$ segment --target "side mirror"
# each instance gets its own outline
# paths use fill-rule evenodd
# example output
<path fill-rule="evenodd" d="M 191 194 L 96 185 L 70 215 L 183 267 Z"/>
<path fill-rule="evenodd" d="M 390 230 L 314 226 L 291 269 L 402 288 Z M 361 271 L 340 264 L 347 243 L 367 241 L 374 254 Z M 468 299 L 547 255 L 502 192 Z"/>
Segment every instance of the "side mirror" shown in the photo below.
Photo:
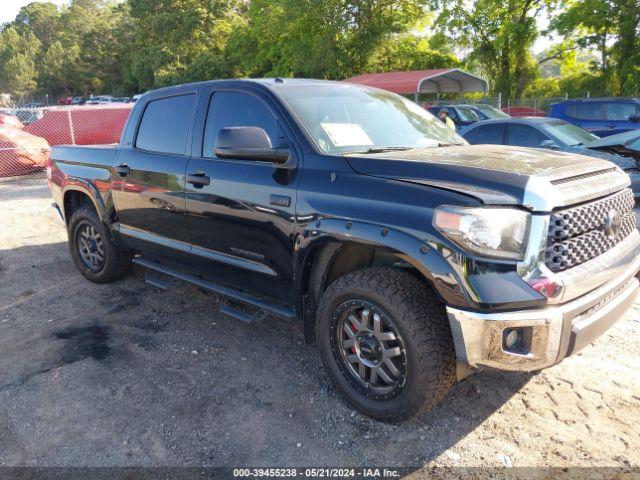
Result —
<path fill-rule="evenodd" d="M 264 161 L 273 163 L 285 168 L 291 168 L 293 156 L 291 150 L 286 148 L 273 148 L 271 140 L 263 128 L 246 126 L 248 127 L 229 127 L 221 129 L 217 135 L 215 153 L 218 158 L 243 160 Z"/>
<path fill-rule="evenodd" d="M 629 121 L 636 123 L 640 122 L 640 115 L 631 115 L 627 118 L 629 118 Z"/>
<path fill-rule="evenodd" d="M 549 139 L 545 139 L 547 140 L 543 140 L 540 145 L 540 148 L 553 149 L 557 149 L 558 147 L 558 145 L 553 141 Z"/>

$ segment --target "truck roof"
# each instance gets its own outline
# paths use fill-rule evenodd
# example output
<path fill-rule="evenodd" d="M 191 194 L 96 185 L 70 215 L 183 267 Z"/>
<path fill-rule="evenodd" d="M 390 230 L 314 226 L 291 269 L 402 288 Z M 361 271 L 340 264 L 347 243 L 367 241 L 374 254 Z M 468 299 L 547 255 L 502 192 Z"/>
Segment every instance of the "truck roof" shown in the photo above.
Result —
<path fill-rule="evenodd" d="M 160 92 L 168 92 L 176 90 L 182 90 L 190 87 L 234 85 L 241 84 L 249 84 L 262 85 L 271 88 L 285 88 L 288 86 L 306 86 L 335 84 L 340 82 L 328 80 L 309 79 L 299 78 L 289 78 L 276 77 L 272 78 L 250 78 L 228 79 L 209 80 L 176 85 L 172 86 L 164 87 L 152 90 L 144 94 Z"/>

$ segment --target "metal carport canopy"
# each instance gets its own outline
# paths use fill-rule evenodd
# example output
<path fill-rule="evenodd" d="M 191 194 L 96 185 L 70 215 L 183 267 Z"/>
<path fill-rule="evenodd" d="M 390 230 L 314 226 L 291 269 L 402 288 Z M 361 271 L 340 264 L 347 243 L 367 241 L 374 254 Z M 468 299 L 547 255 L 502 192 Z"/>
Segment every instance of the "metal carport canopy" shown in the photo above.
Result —
<path fill-rule="evenodd" d="M 481 78 L 456 68 L 454 69 L 440 69 L 364 74 L 345 80 L 347 82 L 371 86 L 401 94 L 410 94 L 429 93 L 437 94 L 444 93 L 488 92 L 488 82 Z"/>

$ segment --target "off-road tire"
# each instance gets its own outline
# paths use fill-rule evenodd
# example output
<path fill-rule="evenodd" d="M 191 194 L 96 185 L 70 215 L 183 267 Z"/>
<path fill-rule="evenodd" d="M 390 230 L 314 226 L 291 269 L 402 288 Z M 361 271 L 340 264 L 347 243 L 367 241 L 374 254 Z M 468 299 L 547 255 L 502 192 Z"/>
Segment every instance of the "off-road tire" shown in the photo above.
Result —
<path fill-rule="evenodd" d="M 111 234 L 106 227 L 100 220 L 94 209 L 86 207 L 81 207 L 74 211 L 68 223 L 68 236 L 70 253 L 77 268 L 84 277 L 95 283 L 110 283 L 124 276 L 130 271 L 132 263 L 132 253 L 117 245 L 113 240 Z M 101 268 L 97 271 L 90 269 L 82 258 L 78 244 L 77 237 L 80 229 L 91 225 L 99 235 L 104 253 L 104 262 Z"/>
<path fill-rule="evenodd" d="M 391 268 L 369 268 L 349 273 L 333 282 L 325 291 L 319 303 L 316 325 L 316 340 L 319 347 L 322 361 L 334 385 L 340 393 L 362 413 L 383 421 L 392 422 L 404 420 L 436 405 L 456 382 L 455 352 L 445 308 L 430 288 L 408 272 Z M 341 368 L 332 346 L 331 335 L 335 334 L 336 309 L 350 300 L 366 301 L 390 316 L 403 340 L 406 352 L 406 378 L 401 391 L 395 397 L 385 400 L 372 399 L 354 387 Z"/>

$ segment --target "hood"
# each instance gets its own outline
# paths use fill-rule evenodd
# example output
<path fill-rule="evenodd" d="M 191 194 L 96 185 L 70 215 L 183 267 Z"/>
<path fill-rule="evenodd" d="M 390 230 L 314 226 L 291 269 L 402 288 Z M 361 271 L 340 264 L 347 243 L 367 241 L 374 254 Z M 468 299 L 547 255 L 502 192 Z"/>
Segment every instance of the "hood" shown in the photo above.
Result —
<path fill-rule="evenodd" d="M 636 168 L 636 163 L 632 158 L 626 157 L 613 153 L 582 147 L 584 146 L 578 146 L 574 147 L 567 147 L 564 151 L 578 154 L 609 161 L 613 163 L 622 169 Z"/>
<path fill-rule="evenodd" d="M 576 203 L 617 191 L 629 183 L 628 177 L 618 168 L 606 161 L 570 153 L 521 147 L 490 145 L 465 145 L 436 148 L 426 148 L 371 154 L 351 154 L 346 157 L 354 170 L 363 174 L 420 184 L 454 191 L 474 197 L 483 203 L 497 205 L 523 205 L 534 210 L 550 210 L 556 207 Z"/>
<path fill-rule="evenodd" d="M 638 130 L 633 130 L 626 132 L 601 138 L 585 144 L 584 147 L 587 148 L 595 148 L 604 147 L 619 146 L 623 146 L 636 140 L 640 138 L 640 129 Z"/>

